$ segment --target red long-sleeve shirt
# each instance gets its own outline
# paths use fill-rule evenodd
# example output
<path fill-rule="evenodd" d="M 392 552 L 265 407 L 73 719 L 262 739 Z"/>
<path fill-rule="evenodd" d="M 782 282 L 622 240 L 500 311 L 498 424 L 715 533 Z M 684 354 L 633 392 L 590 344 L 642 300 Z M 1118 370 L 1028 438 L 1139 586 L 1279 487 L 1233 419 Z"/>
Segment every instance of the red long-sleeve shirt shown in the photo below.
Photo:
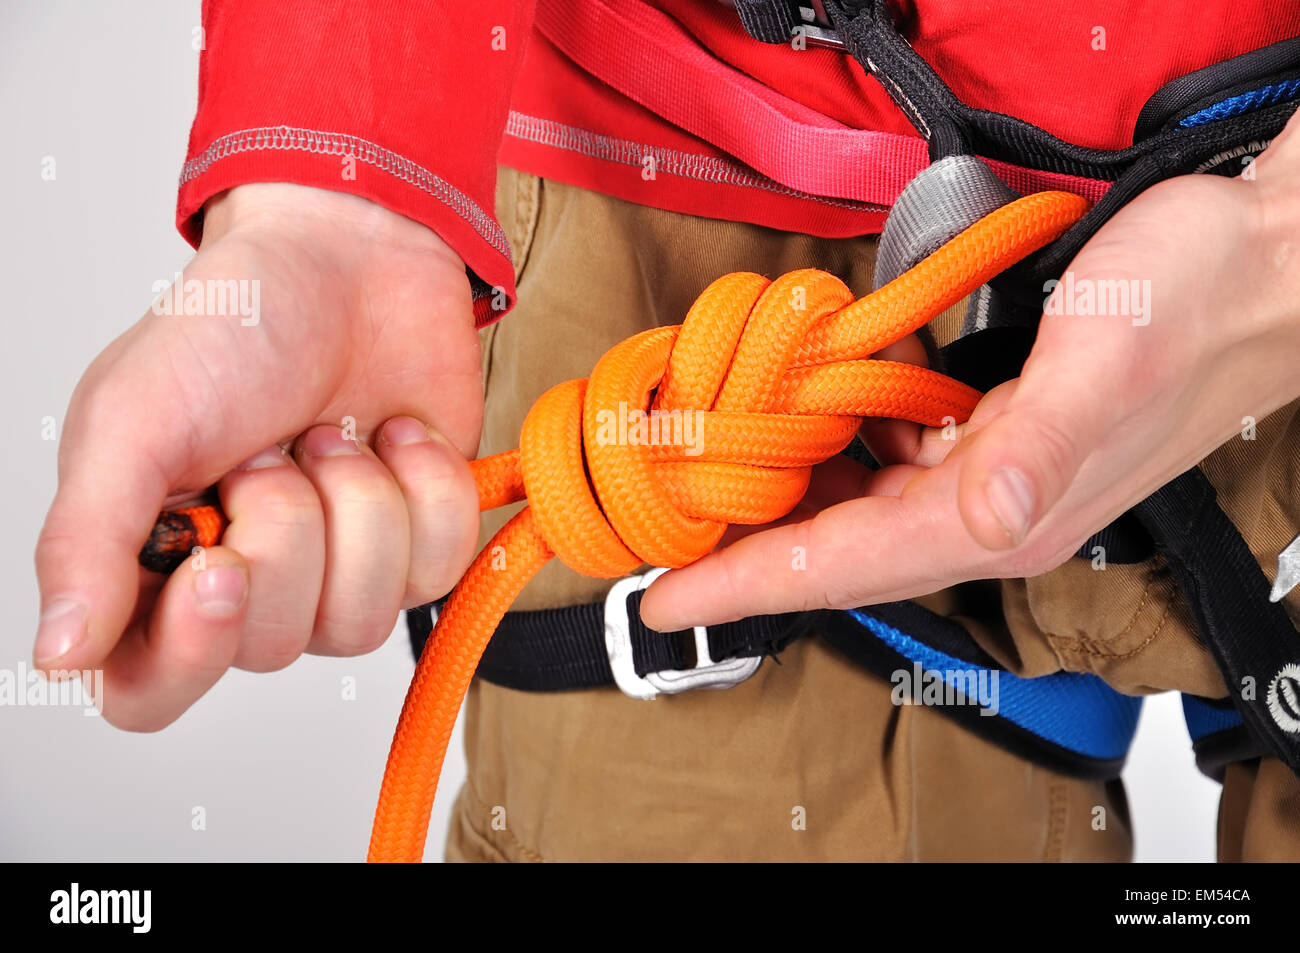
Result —
<path fill-rule="evenodd" d="M 509 245 L 491 210 L 497 162 L 651 206 L 826 236 L 876 233 L 899 190 L 927 163 L 925 146 L 880 86 L 844 52 L 759 43 L 745 34 L 734 11 L 718 0 L 537 0 L 474 3 L 403 0 L 205 0 L 198 104 L 178 196 L 177 223 L 184 237 L 197 245 L 204 201 L 227 188 L 254 181 L 291 182 L 359 194 L 431 227 L 458 252 L 475 280 L 477 321 L 495 320 L 493 286 L 515 299 Z M 1185 0 L 1155 5 L 996 0 L 975 4 L 925 0 L 895 0 L 896 19 L 907 39 L 966 103 L 1018 116 L 1079 145 L 1116 149 L 1130 142 L 1137 114 L 1149 96 L 1168 79 L 1300 33 L 1300 11 L 1257 0 L 1223 6 Z M 1020 191 L 1063 186 L 1096 197 L 1103 183 L 994 165 Z"/>

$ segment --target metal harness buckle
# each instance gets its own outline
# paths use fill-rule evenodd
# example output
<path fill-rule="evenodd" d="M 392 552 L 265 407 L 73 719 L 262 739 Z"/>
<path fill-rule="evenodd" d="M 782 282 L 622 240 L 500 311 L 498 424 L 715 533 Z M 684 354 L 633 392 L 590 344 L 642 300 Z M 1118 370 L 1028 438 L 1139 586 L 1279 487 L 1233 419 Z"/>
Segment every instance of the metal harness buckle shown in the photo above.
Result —
<path fill-rule="evenodd" d="M 715 661 L 710 656 L 706 627 L 694 627 L 695 665 L 689 669 L 651 672 L 642 677 L 636 674 L 627 601 L 632 592 L 645 589 L 667 569 L 655 568 L 642 574 L 630 576 L 616 582 L 606 597 L 604 617 L 605 644 L 614 678 L 619 689 L 630 697 L 649 700 L 661 694 L 674 694 L 698 688 L 726 689 L 747 679 L 760 667 L 762 657 L 744 657 Z"/>
<path fill-rule="evenodd" d="M 801 30 L 808 46 L 842 50 L 847 50 L 847 45 L 835 29 L 822 0 L 805 0 L 796 4 L 796 9 L 800 22 L 795 30 Z"/>

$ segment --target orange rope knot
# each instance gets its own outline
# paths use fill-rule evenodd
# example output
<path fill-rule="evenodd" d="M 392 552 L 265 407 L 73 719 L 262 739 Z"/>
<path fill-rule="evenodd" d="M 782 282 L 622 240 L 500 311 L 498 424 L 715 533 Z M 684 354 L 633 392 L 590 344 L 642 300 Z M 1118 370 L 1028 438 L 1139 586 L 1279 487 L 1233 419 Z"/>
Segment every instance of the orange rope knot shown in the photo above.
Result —
<path fill-rule="evenodd" d="M 372 834 L 370 860 L 420 860 L 446 744 L 482 651 L 518 592 L 552 555 L 585 576 L 624 577 L 643 564 L 681 568 L 713 550 L 730 523 L 761 524 L 785 516 L 805 494 L 813 467 L 846 447 L 863 417 L 900 418 L 931 426 L 966 421 L 982 395 L 974 389 L 927 368 L 869 357 L 913 332 L 1016 261 L 1062 234 L 1088 208 L 1085 199 L 1055 191 L 1024 197 L 992 213 L 889 284 L 857 302 L 839 278 L 808 268 L 771 280 L 749 273 L 726 274 L 703 291 L 681 325 L 651 329 L 621 342 L 602 356 L 589 379 L 563 382 L 539 397 L 524 421 L 519 449 L 473 462 L 482 510 L 527 498 L 529 505 L 506 524 L 469 568 L 442 612 L 422 655 L 394 739 Z"/>

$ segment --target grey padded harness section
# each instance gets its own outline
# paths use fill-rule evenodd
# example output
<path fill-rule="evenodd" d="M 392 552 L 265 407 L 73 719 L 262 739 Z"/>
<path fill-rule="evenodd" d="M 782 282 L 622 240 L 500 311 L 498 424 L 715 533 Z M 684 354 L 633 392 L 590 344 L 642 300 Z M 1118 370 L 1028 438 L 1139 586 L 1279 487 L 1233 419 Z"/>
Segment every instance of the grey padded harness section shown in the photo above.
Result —
<path fill-rule="evenodd" d="M 904 189 L 890 212 L 879 243 L 874 278 L 874 286 L 878 290 L 980 219 L 1020 196 L 999 179 L 984 162 L 972 156 L 956 155 L 941 159 L 920 172 Z"/>
<path fill-rule="evenodd" d="M 968 155 L 956 155 L 941 159 L 920 172 L 901 193 L 888 218 L 879 243 L 873 283 L 877 289 L 893 280 L 984 216 L 1019 197 L 1017 193 L 999 179 L 983 161 Z M 985 284 L 972 295 L 959 337 L 1000 324 L 999 315 L 1009 318 L 1017 309 Z"/>

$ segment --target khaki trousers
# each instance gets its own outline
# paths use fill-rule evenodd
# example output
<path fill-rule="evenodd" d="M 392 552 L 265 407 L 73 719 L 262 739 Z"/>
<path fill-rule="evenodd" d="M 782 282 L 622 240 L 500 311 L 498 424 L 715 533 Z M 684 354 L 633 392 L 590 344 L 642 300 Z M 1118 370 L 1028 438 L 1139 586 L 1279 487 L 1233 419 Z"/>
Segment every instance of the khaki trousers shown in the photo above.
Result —
<path fill-rule="evenodd" d="M 475 680 L 465 705 L 468 780 L 458 796 L 445 856 L 466 861 L 714 860 L 1113 861 L 1131 857 L 1132 834 L 1122 785 L 1067 778 L 1004 751 L 927 707 L 893 705 L 890 685 L 847 662 L 818 638 L 805 638 L 737 687 L 639 701 L 611 689 L 551 694 L 517 692 Z M 486 414 L 481 453 L 516 447 L 524 414 L 542 391 L 563 380 L 587 376 L 599 355 L 619 340 L 651 326 L 679 323 L 697 294 L 714 278 L 737 269 L 775 275 L 810 265 L 834 273 L 859 295 L 871 289 L 875 239 L 831 240 L 657 210 L 501 168 L 496 210 L 515 251 L 520 301 L 513 313 L 483 333 Z M 1064 670 L 1095 672 L 1126 692 L 1176 689 L 1222 696 L 1224 687 L 1159 562 L 1093 572 L 1087 560 L 1075 560 L 1039 579 L 967 584 L 922 600 L 928 608 L 960 620 L 1007 669 L 1028 676 Z M 1223 859 L 1300 858 L 1300 785 L 1280 763 L 1266 759 L 1230 768 L 1221 813 L 1220 852 Z M 1235 519 L 1253 512 L 1252 544 L 1275 554 L 1294 531 L 1296 508 L 1291 492 L 1270 494 L 1268 485 L 1288 477 L 1281 448 L 1297 446 L 1294 407 L 1259 423 L 1259 438 L 1247 448 L 1226 448 L 1205 464 Z M 597 601 L 611 583 L 579 576 L 553 560 L 524 591 L 514 608 L 537 609 Z M 964 304 L 935 320 L 930 328 L 941 345 L 955 335 Z M 482 545 L 515 510 L 485 513 Z"/>

